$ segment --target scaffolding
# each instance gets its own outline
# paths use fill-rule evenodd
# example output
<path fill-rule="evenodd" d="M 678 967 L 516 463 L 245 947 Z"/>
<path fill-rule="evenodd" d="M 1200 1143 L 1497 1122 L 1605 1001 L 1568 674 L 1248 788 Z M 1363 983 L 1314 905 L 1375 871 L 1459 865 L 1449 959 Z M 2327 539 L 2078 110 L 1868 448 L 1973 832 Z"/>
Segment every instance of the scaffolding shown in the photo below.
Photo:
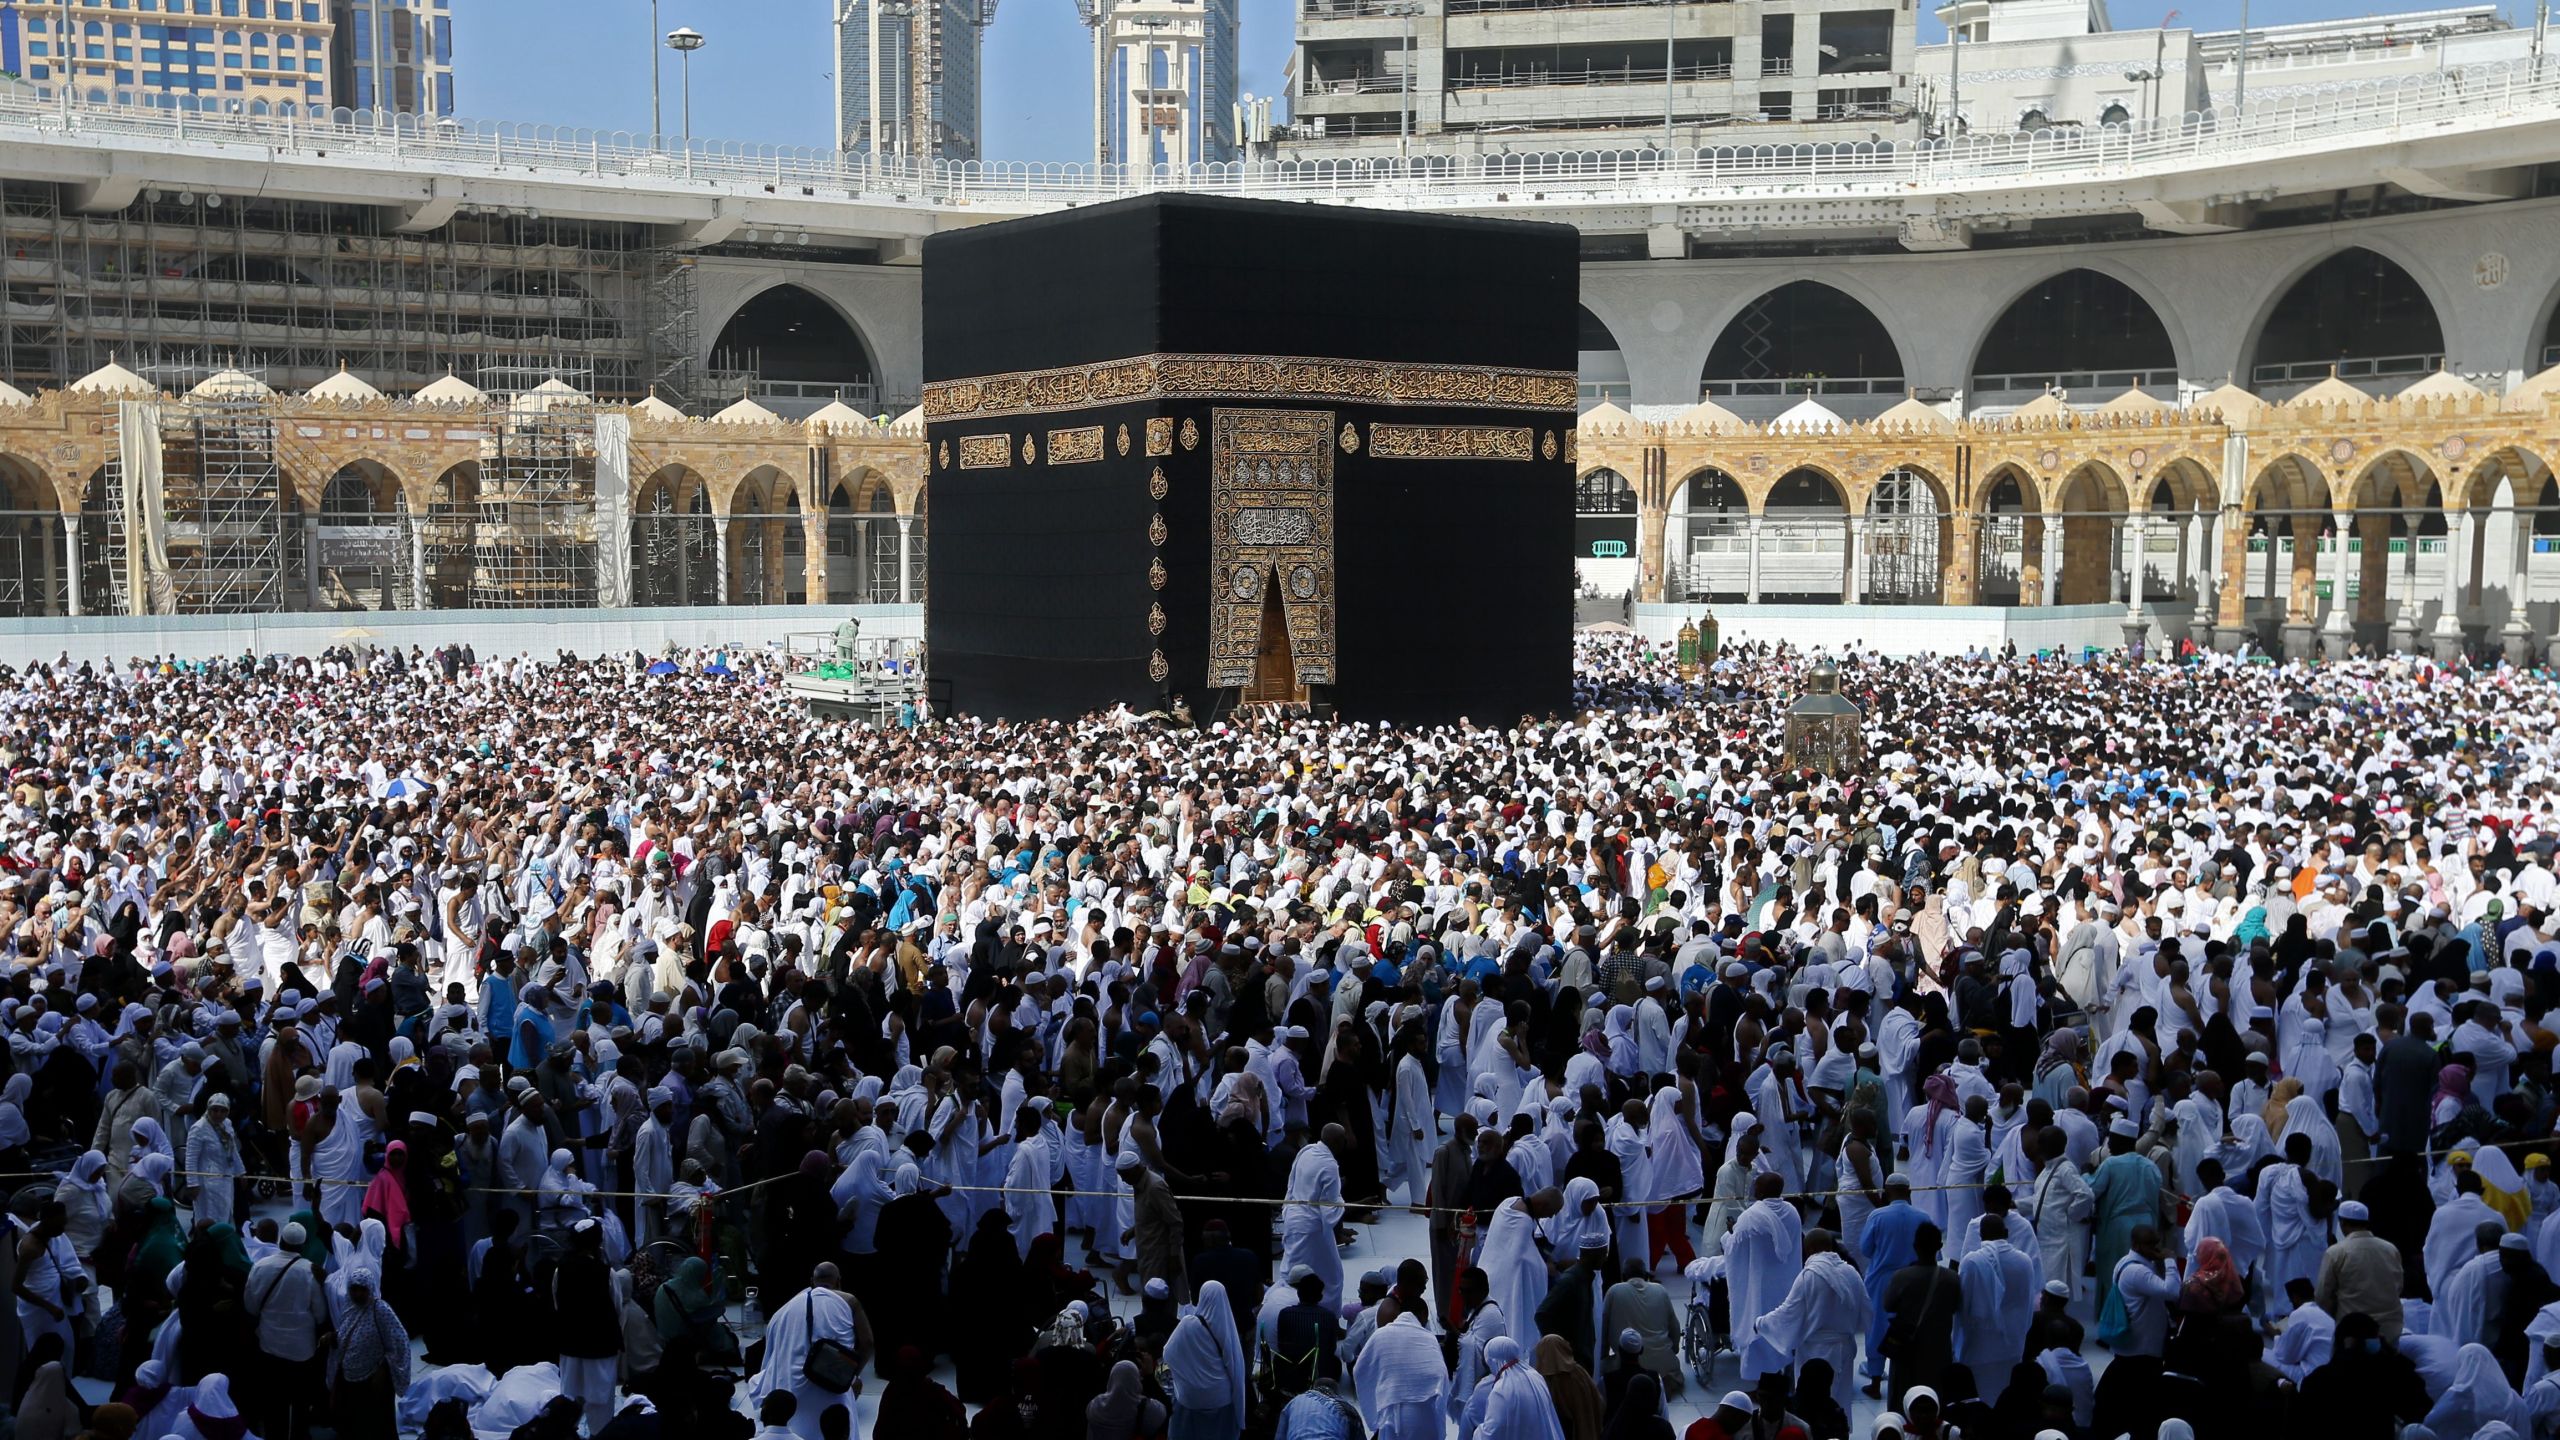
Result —
<path fill-rule="evenodd" d="M 596 373 L 591 392 L 608 401 L 637 401 L 655 377 L 650 312 L 660 251 L 651 225 L 465 211 L 429 235 L 401 234 L 382 207 L 149 189 L 115 215 L 82 214 L 52 182 L 0 178 L 0 243 L 7 258 L 5 300 L 0 300 L 0 376 L 25 389 L 66 384 L 116 354 L 211 368 L 213 357 L 237 355 L 285 390 L 305 390 L 345 366 L 395 395 L 485 364 L 537 364 L 572 356 Z"/>
<path fill-rule="evenodd" d="M 162 470 L 158 551 L 166 557 L 166 568 L 149 576 L 149 604 L 137 606 L 126 585 L 127 559 L 138 538 L 126 522 L 129 476 L 119 447 L 106 466 L 105 532 L 99 539 L 105 558 L 107 613 L 230 614 L 270 612 L 286 609 L 287 578 L 305 559 L 301 528 L 288 513 L 278 455 L 278 428 L 264 385 L 244 384 L 197 394 L 164 410 L 160 431 Z"/>
<path fill-rule="evenodd" d="M 528 385 L 534 374 L 525 367 L 493 366 L 481 371 L 480 384 L 494 397 L 507 397 L 507 417 L 482 440 L 476 506 L 470 530 L 468 606 L 476 609 L 591 608 L 597 604 L 597 508 L 595 502 L 595 426 L 592 402 L 556 369 L 542 369 L 540 383 Z"/>
<path fill-rule="evenodd" d="M 688 409 L 702 391 L 696 364 L 697 349 L 695 256 L 665 249 L 654 254 L 649 297 L 649 338 L 652 391 L 680 409 Z"/>

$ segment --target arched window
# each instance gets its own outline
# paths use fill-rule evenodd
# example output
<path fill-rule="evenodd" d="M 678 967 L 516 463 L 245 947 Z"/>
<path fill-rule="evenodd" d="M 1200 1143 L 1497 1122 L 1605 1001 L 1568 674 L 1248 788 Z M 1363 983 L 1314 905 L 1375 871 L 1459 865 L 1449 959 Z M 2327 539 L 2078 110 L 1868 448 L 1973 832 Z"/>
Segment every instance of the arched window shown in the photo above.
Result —
<path fill-rule="evenodd" d="M 1632 515 L 1637 513 L 1637 501 L 1631 484 L 1618 472 L 1604 468 L 1585 475 L 1576 485 L 1576 513 L 1584 515 Z"/>
<path fill-rule="evenodd" d="M 2110 103 L 2099 116 L 2099 122 L 2102 126 L 2113 128 L 2125 126 L 2130 122 L 2131 116 L 2127 108 L 2120 103 Z"/>
<path fill-rule="evenodd" d="M 2051 121 L 2047 113 L 2041 109 L 2030 109 L 2021 116 L 2017 128 L 2022 132 L 2031 133 L 2051 128 Z"/>

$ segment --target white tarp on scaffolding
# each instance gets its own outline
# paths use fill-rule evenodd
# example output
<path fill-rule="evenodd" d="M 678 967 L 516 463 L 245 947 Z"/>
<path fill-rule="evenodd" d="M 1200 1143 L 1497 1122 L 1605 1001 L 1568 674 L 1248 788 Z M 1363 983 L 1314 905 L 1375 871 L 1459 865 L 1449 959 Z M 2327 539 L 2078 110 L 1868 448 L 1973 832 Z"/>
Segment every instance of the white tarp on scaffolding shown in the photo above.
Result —
<path fill-rule="evenodd" d="M 595 493 L 596 560 L 598 603 L 603 608 L 619 608 L 631 604 L 629 472 L 630 419 L 625 413 L 599 413 L 595 418 Z"/>
<path fill-rule="evenodd" d="M 166 546 L 160 410 L 156 403 L 125 401 L 119 405 L 119 437 L 122 519 L 125 538 L 123 588 L 128 614 L 176 614 L 176 598 Z"/>

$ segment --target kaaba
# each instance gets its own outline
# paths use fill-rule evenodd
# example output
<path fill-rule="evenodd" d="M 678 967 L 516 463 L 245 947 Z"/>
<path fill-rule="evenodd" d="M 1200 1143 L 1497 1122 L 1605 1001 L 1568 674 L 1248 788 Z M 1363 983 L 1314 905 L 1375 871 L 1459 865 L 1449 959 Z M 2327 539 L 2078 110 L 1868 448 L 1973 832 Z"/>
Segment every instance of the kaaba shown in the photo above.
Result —
<path fill-rule="evenodd" d="M 1356 721 L 1505 723 L 1562 710 L 1570 700 L 1578 237 L 1570 226 L 1418 216 L 1330 206 L 1164 194 L 941 234 L 923 247 L 925 411 L 928 453 L 927 669 L 954 711 L 1007 719 L 1068 718 L 1123 704 L 1140 713 L 1181 706 L 1205 723 L 1245 705 L 1301 705 Z"/>

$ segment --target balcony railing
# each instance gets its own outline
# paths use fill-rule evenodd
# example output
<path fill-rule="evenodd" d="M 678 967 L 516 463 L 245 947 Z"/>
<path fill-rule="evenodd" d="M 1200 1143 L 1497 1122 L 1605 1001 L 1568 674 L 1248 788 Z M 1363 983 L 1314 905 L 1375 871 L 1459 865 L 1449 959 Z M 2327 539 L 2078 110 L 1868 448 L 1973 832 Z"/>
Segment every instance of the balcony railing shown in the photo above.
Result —
<path fill-rule="evenodd" d="M 0 94 L 0 144 L 66 143 L 151 154 L 160 174 L 193 158 L 254 163 L 271 191 L 291 167 L 333 167 L 687 194 L 843 202 L 915 209 L 1035 210 L 1169 190 L 1455 209 L 1507 203 L 1524 190 L 1551 204 L 1677 202 L 1784 194 L 1792 201 L 1907 199 L 1915 192 L 1957 193 L 2025 184 L 2122 186 L 2198 169 L 2277 164 L 2301 154 L 2470 136 L 2519 123 L 2560 121 L 2560 66 L 2523 61 L 2426 73 L 2252 101 L 2244 113 L 2202 111 L 2105 128 L 1976 135 L 1925 143 L 1732 144 L 1667 150 L 1643 145 L 1517 154 L 1366 156 L 1171 167 L 928 161 L 873 154 L 696 141 L 689 148 L 653 144 L 647 135 L 339 111 L 327 117 L 274 117 L 147 107 L 135 93 L 94 103 L 53 85 L 20 86 Z"/>
<path fill-rule="evenodd" d="M 1659 87 L 1665 83 L 1664 67 L 1625 66 L 1493 72 L 1489 71 L 1461 73 L 1450 81 L 1451 89 L 1466 90 L 1583 86 L 1646 85 Z M 1730 63 L 1700 63 L 1677 66 L 1670 76 L 1674 83 L 1729 80 L 1733 74 Z"/>
<path fill-rule="evenodd" d="M 1302 82 L 1301 93 L 1307 96 L 1383 94 L 1396 94 L 1405 91 L 1405 81 L 1401 75 L 1364 74 L 1341 78 L 1308 77 Z"/>
<path fill-rule="evenodd" d="M 1760 71 L 1761 77 L 1790 77 L 1793 73 L 1792 57 L 1783 56 L 1763 56 L 1761 62 Z"/>
<path fill-rule="evenodd" d="M 2443 367 L 2443 354 L 2412 354 L 2256 365 L 2250 373 L 2253 386 L 2315 382 L 2333 375 L 2346 381 L 2427 375 Z"/>
<path fill-rule="evenodd" d="M 1807 377 L 1760 379 L 1708 379 L 1702 382 L 1701 398 L 1742 398 L 1901 395 L 1906 388 L 1904 378 L 1897 375 L 1874 377 Z"/>
<path fill-rule="evenodd" d="M 2137 386 L 2165 399 L 2174 400 L 2179 373 L 2173 368 L 1995 373 L 1974 375 L 1971 386 L 1976 394 L 2004 392 L 2059 390 L 2088 392 L 2093 399 L 2109 399 Z"/>

